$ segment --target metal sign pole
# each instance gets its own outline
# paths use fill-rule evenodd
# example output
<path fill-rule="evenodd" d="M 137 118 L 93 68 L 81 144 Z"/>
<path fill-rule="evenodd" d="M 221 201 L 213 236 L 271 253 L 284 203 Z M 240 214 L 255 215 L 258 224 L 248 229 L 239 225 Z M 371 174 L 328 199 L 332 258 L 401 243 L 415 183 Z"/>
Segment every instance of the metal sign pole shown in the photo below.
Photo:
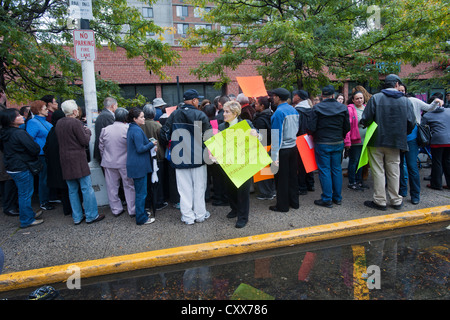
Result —
<path fill-rule="evenodd" d="M 98 162 L 93 155 L 95 140 L 95 122 L 94 115 L 98 114 L 96 86 L 94 62 L 93 60 L 88 60 L 84 59 L 81 63 L 82 69 L 83 84 L 85 103 L 87 125 L 91 132 L 92 133 L 89 145 L 90 161 L 89 165 L 90 167 L 92 184 L 96 197 L 98 206 L 104 206 L 109 204 L 106 189 L 106 184 L 103 172 Z M 81 19 L 81 29 L 90 30 L 89 20 L 85 19 Z"/>

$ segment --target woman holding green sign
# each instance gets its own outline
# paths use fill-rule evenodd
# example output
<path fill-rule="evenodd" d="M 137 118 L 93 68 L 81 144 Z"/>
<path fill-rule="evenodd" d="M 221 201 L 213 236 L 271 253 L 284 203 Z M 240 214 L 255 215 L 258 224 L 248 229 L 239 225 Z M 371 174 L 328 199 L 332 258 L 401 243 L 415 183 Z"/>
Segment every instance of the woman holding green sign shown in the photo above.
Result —
<path fill-rule="evenodd" d="M 353 93 L 351 99 L 352 103 L 347 106 L 348 107 L 350 124 L 350 130 L 347 134 L 344 140 L 344 144 L 349 157 L 348 168 L 348 179 L 349 181 L 348 188 L 357 191 L 361 191 L 368 186 L 363 184 L 362 168 L 357 169 L 363 146 L 364 138 L 367 128 L 363 127 L 360 122 L 365 106 L 363 92 L 357 91 Z"/>
<path fill-rule="evenodd" d="M 250 188 L 252 181 L 251 177 L 238 188 L 234 184 L 225 173 L 225 179 L 226 189 L 231 210 L 227 215 L 227 218 L 236 218 L 237 216 L 236 228 L 244 228 L 248 221 L 250 197 Z M 252 129 L 250 134 L 258 137 L 258 133 L 249 120 L 240 120 L 241 106 L 237 101 L 230 101 L 224 104 L 223 109 L 224 122 L 219 125 L 219 131 L 225 130 L 241 121 L 247 121 Z"/>

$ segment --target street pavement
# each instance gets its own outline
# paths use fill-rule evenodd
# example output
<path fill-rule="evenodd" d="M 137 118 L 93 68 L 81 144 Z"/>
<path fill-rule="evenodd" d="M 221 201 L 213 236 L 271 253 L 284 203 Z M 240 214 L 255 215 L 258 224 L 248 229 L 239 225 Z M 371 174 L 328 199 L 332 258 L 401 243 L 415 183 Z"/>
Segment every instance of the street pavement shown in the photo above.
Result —
<path fill-rule="evenodd" d="M 386 212 L 368 208 L 363 205 L 364 200 L 372 200 L 372 180 L 370 173 L 366 182 L 371 188 L 364 191 L 352 191 L 347 188 L 348 179 L 344 176 L 343 189 L 343 200 L 341 205 L 333 205 L 333 208 L 325 208 L 314 205 L 313 201 L 320 198 L 321 190 L 317 173 L 315 174 L 316 190 L 300 196 L 300 208 L 284 213 L 269 211 L 269 206 L 275 204 L 275 200 L 256 200 L 256 192 L 251 194 L 249 222 L 246 227 L 239 229 L 235 228 L 236 220 L 226 218 L 230 207 L 215 207 L 209 202 L 206 206 L 212 216 L 204 222 L 186 225 L 180 221 L 180 211 L 171 205 L 156 213 L 156 220 L 153 224 L 137 226 L 134 218 L 130 218 L 126 212 L 118 217 L 113 216 L 108 206 L 99 208 L 99 212 L 105 214 L 106 218 L 97 223 L 74 225 L 72 217 L 63 215 L 61 204 L 57 204 L 55 210 L 45 211 L 43 215 L 44 223 L 36 226 L 23 229 L 19 228 L 19 218 L 0 214 L 0 245 L 5 255 L 3 274 L 74 263 L 78 262 L 198 244 L 311 227 L 364 218 L 373 217 L 433 207 L 450 205 L 450 190 L 433 190 L 426 187 L 427 181 L 422 178 L 430 174 L 430 168 L 422 168 L 420 172 L 421 176 L 421 202 L 417 205 L 412 205 L 409 196 L 404 199 L 404 206 L 400 211 L 389 207 Z"/>

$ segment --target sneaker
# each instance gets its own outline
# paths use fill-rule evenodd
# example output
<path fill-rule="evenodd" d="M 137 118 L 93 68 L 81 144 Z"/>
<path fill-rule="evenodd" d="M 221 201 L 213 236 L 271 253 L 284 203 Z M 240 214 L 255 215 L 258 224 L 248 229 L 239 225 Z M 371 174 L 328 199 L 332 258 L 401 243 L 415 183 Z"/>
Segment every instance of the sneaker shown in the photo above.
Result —
<path fill-rule="evenodd" d="M 47 203 L 41 204 L 40 207 L 41 209 L 46 210 L 52 210 L 56 208 L 48 202 Z"/>
<path fill-rule="evenodd" d="M 43 210 L 38 210 L 35 214 L 35 219 L 40 218 L 43 212 Z"/>
<path fill-rule="evenodd" d="M 275 197 L 275 195 L 260 195 L 256 197 L 258 200 L 273 200 Z"/>
<path fill-rule="evenodd" d="M 180 203 L 177 203 L 173 205 L 174 208 L 179 209 L 180 209 Z"/>
<path fill-rule="evenodd" d="M 370 187 L 366 184 L 362 183 L 364 182 L 359 182 L 361 183 L 358 183 L 358 186 L 363 189 L 370 189 Z"/>
<path fill-rule="evenodd" d="M 357 191 L 364 191 L 364 189 L 360 187 L 357 183 L 352 183 L 354 184 L 349 184 L 348 187 L 350 190 Z"/>
<path fill-rule="evenodd" d="M 4 211 L 5 214 L 9 216 L 19 216 L 19 212 L 16 210 L 10 210 L 8 211 Z"/>
<path fill-rule="evenodd" d="M 156 219 L 154 217 L 150 217 L 149 215 L 148 220 L 143 224 L 145 225 L 150 224 L 154 222 L 155 222 Z"/>
<path fill-rule="evenodd" d="M 38 220 L 35 220 L 30 224 L 26 226 L 20 228 L 26 228 L 38 225 L 44 222 L 44 220 L 40 219 L 36 219 Z"/>
<path fill-rule="evenodd" d="M 330 208 L 332 208 L 332 206 L 333 208 L 331 200 L 330 202 L 326 202 L 321 199 L 317 200 L 314 200 L 314 204 L 320 206 Z"/>
<path fill-rule="evenodd" d="M 208 211 L 206 212 L 204 217 L 200 219 L 195 219 L 195 222 L 199 223 L 203 222 L 210 217 L 210 213 Z"/>
<path fill-rule="evenodd" d="M 372 201 L 366 201 L 365 200 L 364 205 L 370 208 L 377 209 L 377 210 L 386 211 L 387 209 L 387 207 L 385 206 L 379 205 Z"/>
<path fill-rule="evenodd" d="M 397 210 L 400 210 L 403 206 L 403 202 L 397 205 L 391 205 L 391 207 Z"/>
<path fill-rule="evenodd" d="M 51 300 L 59 296 L 59 292 L 52 287 L 50 286 L 44 286 L 42 287 L 37 289 L 30 294 L 28 298 L 30 300 Z"/>
<path fill-rule="evenodd" d="M 164 202 L 160 205 L 162 206 L 157 207 L 156 210 L 157 211 L 161 210 L 168 206 L 168 202 Z"/>

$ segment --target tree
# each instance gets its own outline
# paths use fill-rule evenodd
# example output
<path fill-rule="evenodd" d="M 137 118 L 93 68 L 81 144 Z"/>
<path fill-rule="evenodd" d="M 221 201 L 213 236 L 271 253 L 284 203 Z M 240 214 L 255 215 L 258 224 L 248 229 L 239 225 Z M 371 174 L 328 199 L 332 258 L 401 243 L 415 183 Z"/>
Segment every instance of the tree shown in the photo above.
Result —
<path fill-rule="evenodd" d="M 437 0 L 395 0 L 391 1 L 321 0 L 214 0 L 212 9 L 203 16 L 204 20 L 214 23 L 220 24 L 220 28 L 206 29 L 191 29 L 183 44 L 187 48 L 199 45 L 203 53 L 219 53 L 218 57 L 210 63 L 202 63 L 191 72 L 201 78 L 220 76 L 222 84 L 230 81 L 226 72 L 226 68 L 234 69 L 245 61 L 250 60 L 259 62 L 257 69 L 268 85 L 272 87 L 283 86 L 291 89 L 295 87 L 317 92 L 317 88 L 329 82 L 329 75 L 333 74 L 339 79 L 352 79 L 376 84 L 380 74 L 398 69 L 398 63 L 408 63 L 414 65 L 423 62 L 433 62 L 442 63 L 449 60 L 448 51 L 449 7 L 447 1 Z M 202 0 L 190 0 L 194 5 L 203 7 L 208 4 Z M 380 69 L 380 63 L 385 67 Z"/>
<path fill-rule="evenodd" d="M 81 70 L 80 63 L 73 59 L 66 48 L 73 45 L 73 27 L 72 20 L 68 16 L 69 1 L 53 0 L 0 0 L 0 89 L 4 90 L 11 99 L 21 102 L 37 99 L 46 94 L 53 94 L 66 99 L 75 98 L 82 93 L 82 87 L 73 85 L 81 81 Z M 128 58 L 140 57 L 144 60 L 146 67 L 164 79 L 163 66 L 175 64 L 179 58 L 178 54 L 160 40 L 147 37 L 147 33 L 162 34 L 164 29 L 156 25 L 150 20 L 143 19 L 141 13 L 135 8 L 129 7 L 126 0 L 93 0 L 93 13 L 94 19 L 90 21 L 90 28 L 95 31 L 97 48 L 106 43 L 111 50 L 121 47 L 125 49 Z M 119 89 L 118 85 L 109 81 L 98 79 L 97 88 L 99 103 L 107 95 L 114 95 L 118 97 Z M 151 5 L 156 0 L 140 0 Z"/>

